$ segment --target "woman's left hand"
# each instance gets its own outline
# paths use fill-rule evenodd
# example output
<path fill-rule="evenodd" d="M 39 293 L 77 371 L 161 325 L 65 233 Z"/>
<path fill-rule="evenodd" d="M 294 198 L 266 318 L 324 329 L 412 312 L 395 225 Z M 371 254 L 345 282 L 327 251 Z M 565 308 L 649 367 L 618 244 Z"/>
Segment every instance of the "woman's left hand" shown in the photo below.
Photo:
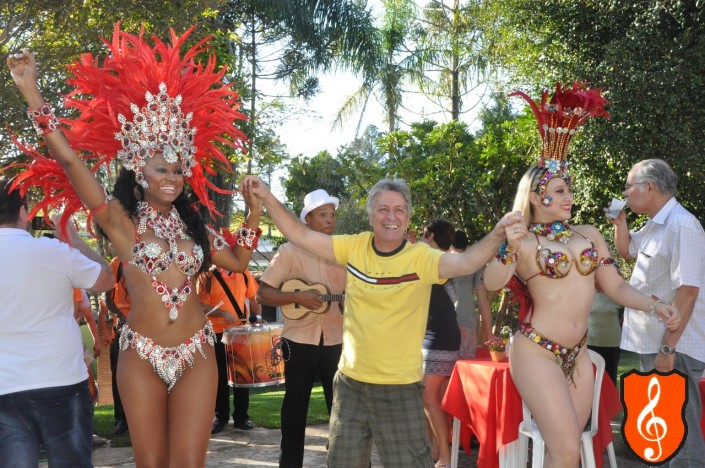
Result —
<path fill-rule="evenodd" d="M 666 327 L 668 331 L 673 331 L 677 330 L 680 325 L 681 320 L 681 316 L 679 310 L 675 306 L 662 302 L 657 302 L 653 308 L 657 316 L 660 320 L 664 321 Z"/>

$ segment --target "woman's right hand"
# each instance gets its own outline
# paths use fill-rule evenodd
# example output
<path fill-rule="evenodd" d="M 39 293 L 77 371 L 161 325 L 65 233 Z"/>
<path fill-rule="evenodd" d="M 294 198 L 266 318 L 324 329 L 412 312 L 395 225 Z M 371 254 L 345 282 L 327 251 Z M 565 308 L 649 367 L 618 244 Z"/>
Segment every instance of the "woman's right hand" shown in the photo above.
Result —
<path fill-rule="evenodd" d="M 622 209 L 619 213 L 617 217 L 613 218 L 609 217 L 611 216 L 606 216 L 608 222 L 614 225 L 626 225 L 626 210 Z M 602 209 L 606 214 L 610 211 L 609 206 L 609 205 Z"/>
<path fill-rule="evenodd" d="M 676 331 L 680 327 L 681 318 L 680 311 L 674 306 L 670 304 L 658 301 L 653 306 L 653 310 L 657 317 L 664 322 L 666 329 L 672 332 Z"/>
<path fill-rule="evenodd" d="M 505 232 L 507 240 L 507 244 L 516 252 L 521 248 L 522 241 L 528 234 L 528 230 L 524 222 L 516 222 L 505 227 Z"/>
<path fill-rule="evenodd" d="M 13 79 L 18 88 L 21 90 L 33 85 L 36 87 L 37 79 L 37 71 L 36 62 L 33 54 L 24 48 L 21 52 L 10 54 L 7 59 L 7 64 Z"/>

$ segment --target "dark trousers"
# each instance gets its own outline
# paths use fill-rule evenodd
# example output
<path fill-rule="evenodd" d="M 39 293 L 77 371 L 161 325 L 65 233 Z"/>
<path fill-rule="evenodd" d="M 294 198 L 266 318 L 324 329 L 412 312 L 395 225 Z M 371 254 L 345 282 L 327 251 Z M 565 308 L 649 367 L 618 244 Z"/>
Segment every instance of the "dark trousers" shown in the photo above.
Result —
<path fill-rule="evenodd" d="M 333 399 L 333 379 L 336 373 L 342 350 L 342 345 L 323 346 L 322 342 L 318 345 L 301 344 L 283 338 L 284 343 L 282 347 L 285 364 L 285 394 L 281 411 L 281 441 L 279 459 L 279 467 L 295 467 L 299 468 L 303 467 L 305 432 L 310 396 L 316 376 L 319 375 L 323 387 L 327 408 L 330 415 Z"/>
<path fill-rule="evenodd" d="M 119 337 L 120 339 L 119 329 L 116 329 L 115 338 L 111 343 L 109 349 L 109 356 L 112 379 L 111 383 L 114 403 L 114 417 L 115 421 L 121 421 L 126 422 L 126 418 L 119 393 L 116 376 L 119 354 Z"/>
<path fill-rule="evenodd" d="M 215 418 L 221 421 L 229 422 L 230 414 L 230 386 L 228 380 L 227 362 L 225 345 L 222 342 L 223 333 L 216 333 L 217 341 L 216 339 L 215 350 L 218 374 L 218 380 L 215 413 Z M 232 387 L 234 399 L 234 409 L 232 414 L 234 422 L 242 422 L 249 419 L 248 411 L 249 405 L 249 388 L 237 387 Z"/>
<path fill-rule="evenodd" d="M 49 465 L 53 468 L 84 468 L 93 467 L 91 460 L 93 424 L 92 425 L 93 406 L 87 380 L 72 385 L 35 389 L 0 395 L 0 465 L 4 467 L 38 467 L 40 443 L 44 446 Z"/>

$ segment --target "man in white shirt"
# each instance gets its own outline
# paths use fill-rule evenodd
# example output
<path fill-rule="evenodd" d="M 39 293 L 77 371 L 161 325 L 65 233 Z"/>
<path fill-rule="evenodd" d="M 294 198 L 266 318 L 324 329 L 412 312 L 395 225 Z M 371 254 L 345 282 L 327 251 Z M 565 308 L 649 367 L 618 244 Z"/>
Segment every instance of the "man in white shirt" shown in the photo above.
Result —
<path fill-rule="evenodd" d="M 11 190 L 9 179 L 0 178 L 0 319 L 0 453 L 0 461 L 13 460 L 14 466 L 37 466 L 40 443 L 44 447 L 49 465 L 69 468 L 92 467 L 92 403 L 87 380 L 80 329 L 74 318 L 73 287 L 99 292 L 111 289 L 114 281 L 108 264 L 81 240 L 72 225 L 67 229 L 72 247 L 56 239 L 32 237 L 27 230 L 28 213 L 26 203 L 17 190 Z"/>
<path fill-rule="evenodd" d="M 666 373 L 675 368 L 688 376 L 688 399 L 685 411 L 685 418 L 688 428 L 686 442 L 675 457 L 670 461 L 670 466 L 701 466 L 705 456 L 705 444 L 700 426 L 701 410 L 698 383 L 705 369 L 705 294 L 699 294 L 705 280 L 705 233 L 699 221 L 677 201 L 677 176 L 664 160 L 650 159 L 635 164 L 628 174 L 624 194 L 629 208 L 634 212 L 647 215 L 648 219 L 644 227 L 636 232 L 629 232 L 624 210 L 612 221 L 615 227 L 615 243 L 619 255 L 626 259 L 637 259 L 629 283 L 645 294 L 670 302 L 680 310 L 682 319 L 680 327 L 675 332 L 667 331 L 663 323 L 653 314 L 645 314 L 626 307 L 620 348 L 640 354 L 641 371 L 657 370 Z"/>

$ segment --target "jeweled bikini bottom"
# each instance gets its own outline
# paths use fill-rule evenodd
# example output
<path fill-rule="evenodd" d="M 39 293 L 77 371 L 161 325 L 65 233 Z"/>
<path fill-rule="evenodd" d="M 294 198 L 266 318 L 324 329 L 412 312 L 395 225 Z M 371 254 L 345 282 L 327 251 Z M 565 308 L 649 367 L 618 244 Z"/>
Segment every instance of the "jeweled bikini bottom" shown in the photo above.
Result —
<path fill-rule="evenodd" d="M 175 347 L 165 347 L 155 344 L 153 340 L 134 331 L 126 323 L 122 328 L 119 344 L 121 350 L 125 350 L 130 347 L 136 350 L 140 358 L 149 360 L 154 370 L 167 385 L 169 393 L 183 373 L 186 366 L 193 367 L 195 360 L 195 354 L 197 350 L 205 360 L 206 358 L 202 346 L 205 342 L 214 347 L 215 341 L 215 335 L 210 321 L 207 321 L 203 328 L 199 330 L 185 342 Z"/>
<path fill-rule="evenodd" d="M 529 324 L 522 322 L 519 327 L 519 331 L 530 340 L 536 343 L 542 347 L 554 353 L 556 363 L 562 370 L 565 376 L 575 387 L 574 376 L 579 354 L 581 350 L 585 345 L 587 341 L 587 332 L 577 345 L 573 347 L 567 347 L 544 337 Z"/>

